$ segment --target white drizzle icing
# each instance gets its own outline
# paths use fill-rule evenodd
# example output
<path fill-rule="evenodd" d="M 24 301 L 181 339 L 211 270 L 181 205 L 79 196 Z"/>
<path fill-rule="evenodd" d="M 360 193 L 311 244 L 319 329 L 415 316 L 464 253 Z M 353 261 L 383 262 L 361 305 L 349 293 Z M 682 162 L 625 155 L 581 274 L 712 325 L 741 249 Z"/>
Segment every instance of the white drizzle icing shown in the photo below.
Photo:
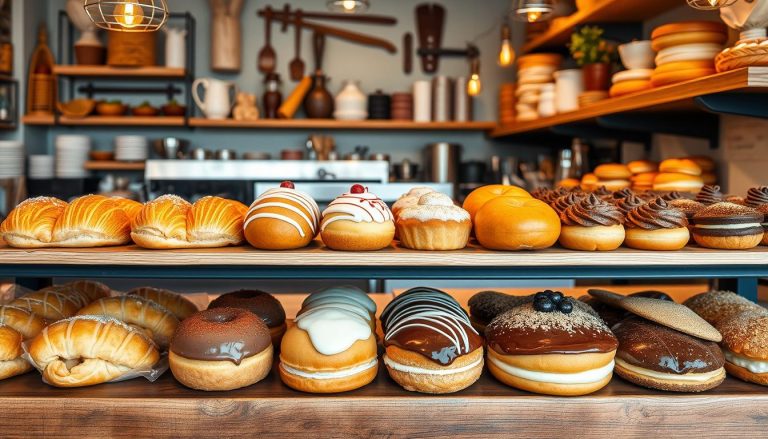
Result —
<path fill-rule="evenodd" d="M 309 379 L 333 379 L 344 378 L 355 375 L 377 366 L 378 364 L 378 359 L 374 357 L 373 359 L 363 364 L 349 368 L 336 371 L 332 371 L 310 372 L 299 370 L 289 366 L 282 362 L 280 362 L 280 367 L 287 373 Z"/>
<path fill-rule="evenodd" d="M 306 297 L 302 304 L 302 307 L 306 307 L 318 300 L 328 298 L 339 298 L 345 300 L 350 300 L 365 308 L 372 313 L 375 313 L 377 309 L 376 303 L 364 292 L 358 288 L 353 286 L 341 286 L 337 287 L 331 287 L 314 293 Z"/>
<path fill-rule="evenodd" d="M 441 376 L 456 374 L 468 371 L 476 367 L 482 363 L 483 359 L 481 358 L 474 362 L 468 365 L 456 368 L 436 369 L 428 369 L 402 364 L 394 361 L 384 353 L 383 359 L 384 363 L 389 367 L 395 370 L 407 373 L 414 374 L 432 375 Z"/>
<path fill-rule="evenodd" d="M 305 237 L 304 228 L 296 221 L 283 214 L 263 212 L 252 214 L 258 210 L 268 207 L 281 208 L 295 213 L 301 217 L 309 227 L 314 236 L 316 233 L 320 216 L 319 208 L 316 203 L 309 195 L 291 188 L 278 187 L 267 190 L 256 199 L 251 205 L 246 215 L 246 220 L 244 224 L 244 231 L 252 221 L 259 218 L 269 218 L 283 221 L 293 226 L 298 232 L 301 237 Z M 286 202 L 278 201 L 263 202 L 267 199 L 280 199 L 289 200 L 300 205 L 309 215 L 297 207 Z"/>
<path fill-rule="evenodd" d="M 346 351 L 358 340 L 366 340 L 373 334 L 369 323 L 370 319 L 367 309 L 350 301 L 343 306 L 339 305 L 318 305 L 317 308 L 310 306 L 297 316 L 295 321 L 298 327 L 308 333 L 310 340 L 317 351 L 324 355 L 334 355 Z M 350 306 L 357 309 L 350 310 Z M 364 316 L 368 314 L 368 321 Z"/>
<path fill-rule="evenodd" d="M 344 301 L 338 298 L 324 298 L 321 300 L 315 301 L 308 305 L 301 314 L 305 316 L 324 309 L 330 309 L 332 308 L 346 310 L 355 313 L 369 322 L 371 321 L 371 314 L 365 309 L 352 302 Z"/>
<path fill-rule="evenodd" d="M 330 224 L 336 221 L 343 220 L 353 221 L 357 223 L 364 222 L 369 222 L 382 223 L 393 220 L 393 216 L 386 204 L 377 196 L 367 192 L 362 193 L 346 193 L 334 199 L 323 212 L 323 221 L 321 227 L 321 232 Z M 327 216 L 331 214 L 338 214 L 331 217 Z"/>

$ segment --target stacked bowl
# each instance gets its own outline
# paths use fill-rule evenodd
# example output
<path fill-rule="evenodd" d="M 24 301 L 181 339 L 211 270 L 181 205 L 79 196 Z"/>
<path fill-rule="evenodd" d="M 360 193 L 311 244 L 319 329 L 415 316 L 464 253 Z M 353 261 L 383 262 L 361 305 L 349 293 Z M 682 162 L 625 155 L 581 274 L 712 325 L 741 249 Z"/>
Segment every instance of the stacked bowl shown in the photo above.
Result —
<path fill-rule="evenodd" d="M 52 179 L 55 174 L 55 157 L 52 155 L 29 155 L 29 162 L 28 177 L 31 179 Z"/>
<path fill-rule="evenodd" d="M 654 50 L 653 52 L 651 41 L 646 40 L 642 41 L 635 41 L 621 45 L 617 48 L 623 65 L 628 70 L 620 71 L 613 75 L 612 80 L 612 85 L 609 92 L 611 97 L 616 97 L 650 89 L 652 86 L 650 79 L 653 72 L 654 64 Z"/>
<path fill-rule="evenodd" d="M 499 95 L 499 124 L 506 125 L 512 124 L 516 121 L 515 108 L 515 99 L 516 83 L 505 83 L 501 85 Z"/>
<path fill-rule="evenodd" d="M 652 33 L 652 47 L 657 53 L 655 60 L 656 68 L 651 77 L 651 81 L 654 87 L 658 87 L 703 77 L 716 73 L 714 59 L 722 50 L 724 44 L 727 40 L 727 28 L 722 22 L 696 21 L 666 24 L 656 28 Z"/>
<path fill-rule="evenodd" d="M 391 97 L 391 118 L 394 120 L 413 120 L 413 93 L 399 92 L 397 93 L 393 93 Z"/>
<path fill-rule="evenodd" d="M 114 140 L 115 152 L 115 159 L 119 161 L 143 161 L 147 159 L 149 142 L 147 138 L 143 136 L 124 135 L 122 136 L 116 136 Z"/>
<path fill-rule="evenodd" d="M 539 118 L 538 106 L 542 89 L 550 87 L 545 84 L 554 84 L 554 73 L 558 68 L 562 61 L 562 56 L 558 54 L 544 53 L 532 54 L 523 56 L 518 59 L 518 84 L 515 95 L 516 101 L 515 109 L 517 121 L 522 121 L 533 120 Z"/>
<path fill-rule="evenodd" d="M 84 167 L 85 163 L 88 159 L 89 154 L 91 147 L 91 140 L 89 136 L 81 135 L 68 134 L 66 135 L 58 135 L 55 140 L 56 157 L 55 162 L 56 177 L 61 178 L 83 178 L 87 176 L 87 172 Z"/>
<path fill-rule="evenodd" d="M 0 179 L 9 178 L 16 178 L 24 175 L 24 145 L 19 141 L 0 141 Z"/>

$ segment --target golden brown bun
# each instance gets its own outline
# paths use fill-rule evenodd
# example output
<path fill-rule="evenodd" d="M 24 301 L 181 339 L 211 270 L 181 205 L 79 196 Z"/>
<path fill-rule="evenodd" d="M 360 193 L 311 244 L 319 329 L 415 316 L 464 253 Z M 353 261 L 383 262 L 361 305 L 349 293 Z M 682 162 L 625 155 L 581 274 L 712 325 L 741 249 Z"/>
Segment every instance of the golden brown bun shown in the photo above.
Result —
<path fill-rule="evenodd" d="M 581 183 L 581 187 L 583 190 L 590 191 L 596 189 L 599 182 L 598 178 L 595 174 L 591 173 L 587 173 L 582 176 Z"/>
<path fill-rule="evenodd" d="M 753 373 L 747 369 L 726 361 L 724 367 L 728 374 L 732 375 L 744 381 L 750 382 L 758 384 L 765 386 L 768 386 L 768 373 Z"/>
<path fill-rule="evenodd" d="M 29 310 L 20 308 L 10 305 L 2 305 L 0 308 L 0 325 L 5 325 L 20 333 L 25 340 L 35 337 L 43 330 L 46 325 L 44 320 Z"/>
<path fill-rule="evenodd" d="M 124 245 L 130 243 L 130 219 L 119 203 L 112 199 L 99 195 L 86 195 L 71 202 L 58 219 L 53 230 L 53 240 L 58 247 L 96 247 L 103 246 Z"/>
<path fill-rule="evenodd" d="M 167 348 L 179 322 L 177 318 L 167 310 L 154 302 L 135 295 L 128 295 L 101 299 L 79 310 L 78 315 L 99 315 L 112 317 L 142 330 L 163 350 Z"/>
<path fill-rule="evenodd" d="M 632 173 L 626 165 L 618 163 L 609 163 L 600 165 L 595 168 L 594 173 L 600 180 L 627 180 L 631 177 Z"/>
<path fill-rule="evenodd" d="M 12 360 L 4 361 L 0 361 L 0 380 L 12 377 L 23 374 L 32 370 L 33 366 L 23 357 L 19 357 Z"/>
<path fill-rule="evenodd" d="M 35 364 L 41 371 L 46 382 L 56 387 L 75 387 L 93 385 L 113 380 L 137 370 L 150 370 L 159 359 L 159 353 L 152 342 L 137 331 L 113 319 L 103 319 L 78 317 L 57 322 L 47 327 L 29 343 L 28 352 Z"/>
<path fill-rule="evenodd" d="M 561 180 L 557 183 L 557 187 L 561 187 L 567 189 L 572 189 L 579 186 L 582 182 L 578 179 L 572 178 L 567 178 L 562 180 Z"/>
<path fill-rule="evenodd" d="M 489 370 L 494 377 L 503 383 L 522 390 L 542 394 L 562 396 L 577 396 L 592 393 L 606 386 L 610 381 L 612 374 L 608 374 L 605 378 L 593 383 L 571 384 L 564 384 L 536 381 L 531 380 L 511 375 L 495 365 L 493 361 L 499 361 L 517 367 L 519 357 L 541 357 L 524 359 L 524 361 L 544 367 L 538 371 L 553 373 L 576 373 L 603 367 L 612 361 L 615 355 L 615 350 L 607 353 L 590 353 L 565 355 L 555 354 L 527 355 L 502 355 L 489 348 L 488 352 L 489 360 L 487 364 Z M 579 370 L 574 370 L 568 363 L 572 360 L 577 361 L 579 365 L 584 367 Z"/>
<path fill-rule="evenodd" d="M 149 300 L 158 304 L 172 313 L 180 321 L 185 319 L 198 311 L 197 306 L 191 301 L 182 295 L 169 290 L 151 287 L 139 287 L 128 292 L 128 295 L 135 295 Z"/>
<path fill-rule="evenodd" d="M 540 249 L 551 247 L 556 242 L 560 232 L 560 220 L 556 212 L 548 205 L 542 201 L 530 198 L 503 196 L 494 199 L 486 203 L 477 213 L 475 221 L 475 234 L 481 245 L 487 248 L 497 250 L 509 250 Z"/>
<path fill-rule="evenodd" d="M 439 370 L 445 370 L 456 369 L 468 366 L 479 361 L 477 365 L 466 371 L 445 375 L 434 375 L 403 372 L 386 366 L 391 378 L 407 390 L 424 393 L 437 394 L 453 393 L 465 389 L 478 380 L 483 369 L 483 348 L 479 347 L 474 351 L 456 358 L 450 366 L 443 366 L 430 360 L 418 353 L 401 349 L 395 346 L 387 346 L 386 354 L 389 359 L 400 364 L 424 369 Z"/>
<path fill-rule="evenodd" d="M 169 352 L 169 365 L 175 379 L 184 385 L 194 389 L 208 391 L 228 391 L 252 385 L 260 381 L 268 375 L 273 363 L 273 346 L 269 345 L 265 350 L 241 361 L 239 365 L 227 360 L 212 361 L 191 359 L 179 355 L 173 352 Z"/>
<path fill-rule="evenodd" d="M 646 230 L 641 228 L 627 228 L 624 244 L 629 247 L 644 250 L 678 250 L 684 247 L 688 242 L 690 237 L 690 233 L 687 227 L 682 227 L 678 228 L 650 230 Z"/>
<path fill-rule="evenodd" d="M 608 191 L 618 191 L 627 188 L 631 187 L 631 182 L 628 180 L 600 180 L 598 184 L 605 187 Z"/>
<path fill-rule="evenodd" d="M 646 186 L 651 190 L 653 183 L 655 179 L 658 174 L 657 172 L 648 172 L 646 173 L 642 173 L 633 175 L 631 179 L 632 185 L 641 186 Z"/>
<path fill-rule="evenodd" d="M 23 354 L 22 342 L 24 337 L 20 333 L 8 326 L 4 326 L 0 324 L 0 380 L 12 377 L 29 371 L 32 367 L 30 363 L 20 356 Z"/>
<path fill-rule="evenodd" d="M 703 172 L 708 173 L 714 173 L 716 166 L 715 160 L 710 157 L 706 156 L 690 156 L 686 158 L 694 162 L 701 168 Z"/>
<path fill-rule="evenodd" d="M 218 197 L 209 196 L 201 198 L 192 205 L 177 196 L 166 195 L 146 204 L 133 221 L 131 236 L 135 243 L 141 247 L 154 249 L 189 248 L 207 248 L 241 244 L 243 240 L 243 219 L 247 209 L 242 203 Z"/>
<path fill-rule="evenodd" d="M 89 296 L 79 290 L 78 290 L 67 285 L 54 285 L 52 286 L 46 287 L 34 293 L 29 294 L 23 297 L 31 296 L 31 294 L 35 294 L 39 295 L 49 291 L 62 295 L 67 300 L 75 305 L 77 309 L 79 309 L 87 305 L 92 301 Z"/>
<path fill-rule="evenodd" d="M 454 250 L 466 247 L 472 227 L 471 220 L 461 221 L 463 222 L 448 220 L 450 221 L 434 220 L 423 221 L 416 219 L 405 219 L 399 218 L 396 222 L 396 230 L 401 242 L 404 247 L 419 250 Z"/>
<path fill-rule="evenodd" d="M 335 250 L 350 251 L 372 251 L 381 249 L 389 246 L 394 238 L 395 230 L 394 221 L 390 220 L 382 223 L 370 222 L 356 222 L 349 220 L 338 220 L 327 225 L 321 232 L 321 236 L 324 244 L 328 247 Z M 343 214 L 331 213 L 324 218 L 331 218 L 334 216 Z"/>
<path fill-rule="evenodd" d="M 617 249 L 624 242 L 625 236 L 625 228 L 620 224 L 610 226 L 597 226 L 591 227 L 563 225 L 560 233 L 559 242 L 563 247 L 574 250 L 595 251 L 608 251 Z"/>
<path fill-rule="evenodd" d="M 99 282 L 88 280 L 79 280 L 81 281 L 76 281 L 65 284 L 65 286 L 69 287 L 79 292 L 91 301 L 99 300 L 99 299 L 112 296 L 112 292 L 111 288 L 104 284 Z"/>
<path fill-rule="evenodd" d="M 702 173 L 702 169 L 695 161 L 688 159 L 679 159 L 674 158 L 670 159 L 667 159 L 661 162 L 659 166 L 659 171 L 662 173 L 677 173 L 695 176 L 700 176 Z"/>
<path fill-rule="evenodd" d="M 52 247 L 53 231 L 56 222 L 68 204 L 58 199 L 49 197 L 38 197 L 26 200 L 13 209 L 0 226 L 0 236 L 11 247 L 26 248 Z"/>
<path fill-rule="evenodd" d="M 696 243 L 702 247 L 716 249 L 733 249 L 737 250 L 742 249 L 750 249 L 759 245 L 763 239 L 763 233 L 741 236 L 712 236 L 697 234 L 695 227 L 691 232 Z"/>
<path fill-rule="evenodd" d="M 58 320 L 74 316 L 80 308 L 77 302 L 67 295 L 58 292 L 52 289 L 45 289 L 43 290 L 31 293 L 10 302 L 11 306 L 18 307 L 30 311 L 48 322 L 54 322 Z"/>
<path fill-rule="evenodd" d="M 502 196 L 514 196 L 524 198 L 531 198 L 531 194 L 518 186 L 506 185 L 500 185 L 489 185 L 483 186 L 474 190 L 465 198 L 462 207 L 471 214 L 470 215 L 473 222 L 476 214 L 484 204 L 493 199 Z"/>
<path fill-rule="evenodd" d="M 302 192 L 287 188 L 276 188 L 267 191 L 253 202 L 245 215 L 244 230 L 245 239 L 255 248 L 267 250 L 286 250 L 306 247 L 316 236 L 319 226 L 321 214 L 315 201 Z"/>
<path fill-rule="evenodd" d="M 627 166 L 631 173 L 634 175 L 646 173 L 653 173 L 658 171 L 658 163 L 652 161 L 646 160 L 636 160 L 628 163 Z"/>
<path fill-rule="evenodd" d="M 121 209 L 125 212 L 129 219 L 129 222 L 133 220 L 139 213 L 142 209 L 144 205 L 142 203 L 132 200 L 120 197 L 112 197 L 111 199 L 117 203 Z"/>
<path fill-rule="evenodd" d="M 645 387 L 667 391 L 682 392 L 700 392 L 712 389 L 720 385 L 724 380 L 726 376 L 726 369 L 720 369 L 720 373 L 704 382 L 694 382 L 681 380 L 667 379 L 661 379 L 653 377 L 625 368 L 618 359 L 614 369 L 615 373 L 624 379 L 638 385 Z M 729 366 L 726 361 L 726 368 Z M 640 369 L 645 369 L 634 366 Z"/>
<path fill-rule="evenodd" d="M 365 364 L 376 358 L 377 354 L 375 335 L 372 333 L 368 339 L 356 341 L 350 348 L 343 352 L 333 355 L 324 355 L 315 350 L 307 332 L 296 326 L 291 326 L 284 335 L 281 344 L 280 362 L 294 369 L 309 373 L 337 371 Z M 378 365 L 351 376 L 331 379 L 311 379 L 298 376 L 288 373 L 280 366 L 279 371 L 281 379 L 288 386 L 297 390 L 313 393 L 329 393 L 342 392 L 356 389 L 369 383 L 376 377 Z"/>
<path fill-rule="evenodd" d="M 658 191 L 673 191 L 698 193 L 705 184 L 700 176 L 691 175 L 680 173 L 662 173 L 657 174 L 653 183 L 653 190 Z"/>

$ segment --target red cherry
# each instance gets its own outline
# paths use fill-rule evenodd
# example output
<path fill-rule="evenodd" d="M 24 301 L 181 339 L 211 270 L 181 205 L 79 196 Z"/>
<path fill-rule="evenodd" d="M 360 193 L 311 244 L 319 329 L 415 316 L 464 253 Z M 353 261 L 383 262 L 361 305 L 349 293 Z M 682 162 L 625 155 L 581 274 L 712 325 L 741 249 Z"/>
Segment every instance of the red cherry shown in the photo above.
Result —
<path fill-rule="evenodd" d="M 280 187 L 285 188 L 295 189 L 295 185 L 290 181 L 283 181 L 280 185 Z"/>
<path fill-rule="evenodd" d="M 365 187 L 359 184 L 355 184 L 351 186 L 350 192 L 353 194 L 361 194 L 366 192 L 366 191 Z"/>

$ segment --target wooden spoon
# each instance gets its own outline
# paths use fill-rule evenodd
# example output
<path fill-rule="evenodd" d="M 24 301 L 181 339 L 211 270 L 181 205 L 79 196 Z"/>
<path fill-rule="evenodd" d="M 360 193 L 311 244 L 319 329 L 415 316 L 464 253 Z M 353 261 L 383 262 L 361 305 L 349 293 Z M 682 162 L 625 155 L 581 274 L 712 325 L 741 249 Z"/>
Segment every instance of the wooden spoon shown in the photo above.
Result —
<path fill-rule="evenodd" d="M 290 62 L 289 66 L 290 78 L 294 81 L 299 81 L 304 77 L 305 65 L 300 56 L 301 40 L 301 35 L 302 27 L 301 29 L 302 12 L 300 8 L 295 11 L 294 23 L 295 29 L 295 58 Z"/>
<path fill-rule="evenodd" d="M 265 9 L 265 46 L 260 51 L 257 58 L 257 66 L 259 71 L 266 74 L 274 71 L 276 64 L 276 55 L 275 51 L 271 45 L 271 23 L 273 15 L 272 7 L 268 6 Z"/>

